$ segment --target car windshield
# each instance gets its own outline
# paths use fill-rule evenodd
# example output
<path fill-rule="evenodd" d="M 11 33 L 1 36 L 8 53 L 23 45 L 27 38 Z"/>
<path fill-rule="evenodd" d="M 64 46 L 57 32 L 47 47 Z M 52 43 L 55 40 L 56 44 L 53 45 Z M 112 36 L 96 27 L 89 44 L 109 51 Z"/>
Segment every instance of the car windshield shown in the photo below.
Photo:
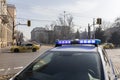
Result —
<path fill-rule="evenodd" d="M 99 55 L 97 53 L 93 52 L 70 52 L 56 51 L 58 52 L 54 51 L 50 52 L 52 51 L 48 52 L 41 57 L 36 60 L 27 68 L 20 74 L 14 79 L 16 80 L 20 80 L 18 79 L 23 80 L 101 80 L 100 69 L 101 69 L 100 66 L 100 62 Z"/>

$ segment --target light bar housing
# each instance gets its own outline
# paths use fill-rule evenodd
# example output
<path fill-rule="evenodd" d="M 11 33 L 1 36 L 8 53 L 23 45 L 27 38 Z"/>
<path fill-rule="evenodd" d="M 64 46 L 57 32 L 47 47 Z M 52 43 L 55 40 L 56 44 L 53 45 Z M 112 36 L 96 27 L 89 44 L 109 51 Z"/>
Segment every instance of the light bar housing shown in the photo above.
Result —
<path fill-rule="evenodd" d="M 77 44 L 92 44 L 97 46 L 98 45 L 101 43 L 101 40 L 97 39 L 82 39 L 78 40 L 57 40 L 56 42 L 56 46 L 68 45 Z"/>

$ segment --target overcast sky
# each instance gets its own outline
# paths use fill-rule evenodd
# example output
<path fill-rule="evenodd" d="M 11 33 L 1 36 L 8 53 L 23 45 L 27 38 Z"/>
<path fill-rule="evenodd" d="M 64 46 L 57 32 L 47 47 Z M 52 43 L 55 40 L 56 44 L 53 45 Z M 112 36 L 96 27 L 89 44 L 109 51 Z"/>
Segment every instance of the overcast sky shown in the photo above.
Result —
<path fill-rule="evenodd" d="M 30 39 L 30 31 L 35 27 L 42 27 L 46 24 L 50 24 L 54 22 L 53 21 L 57 20 L 59 15 L 64 13 L 62 12 L 65 11 L 66 11 L 66 14 L 69 13 L 73 15 L 74 19 L 74 23 L 77 25 L 84 27 L 88 25 L 88 23 L 92 24 L 92 22 L 93 18 L 97 18 L 99 17 L 103 19 L 104 21 L 108 21 L 112 22 L 116 19 L 115 18 L 120 16 L 120 0 L 7 0 L 7 3 L 12 4 L 14 4 L 16 6 L 17 14 L 17 23 L 19 22 L 23 23 L 27 21 L 19 18 L 33 19 L 42 20 L 51 20 L 49 21 L 37 21 L 33 20 L 32 22 L 32 26 L 31 27 L 23 26 L 17 26 L 17 29 L 22 31 L 28 39 L 29 37 Z"/>

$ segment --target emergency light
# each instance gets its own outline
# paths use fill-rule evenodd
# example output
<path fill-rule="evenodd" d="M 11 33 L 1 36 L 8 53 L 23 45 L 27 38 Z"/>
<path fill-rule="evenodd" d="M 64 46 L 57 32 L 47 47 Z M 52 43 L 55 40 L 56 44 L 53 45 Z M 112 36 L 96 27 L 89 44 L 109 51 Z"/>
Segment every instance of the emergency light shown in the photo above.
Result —
<path fill-rule="evenodd" d="M 56 45 L 64 45 L 77 44 L 92 44 L 97 45 L 101 43 L 101 40 L 97 39 L 81 39 L 79 40 L 58 40 L 56 41 Z"/>

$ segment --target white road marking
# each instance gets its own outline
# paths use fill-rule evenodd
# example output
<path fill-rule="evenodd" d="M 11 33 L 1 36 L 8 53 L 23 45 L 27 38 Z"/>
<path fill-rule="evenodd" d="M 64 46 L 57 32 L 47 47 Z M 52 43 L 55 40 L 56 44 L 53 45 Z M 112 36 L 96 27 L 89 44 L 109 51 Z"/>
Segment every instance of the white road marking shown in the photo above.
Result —
<path fill-rule="evenodd" d="M 22 69 L 24 67 L 22 66 L 20 67 L 15 67 L 12 69 Z"/>
<path fill-rule="evenodd" d="M 7 74 L 11 69 L 12 68 L 8 68 L 5 73 L 6 76 Z"/>
<path fill-rule="evenodd" d="M 18 67 L 16 67 L 4 69 L 0 69 L 0 72 L 4 71 L 4 73 L 5 75 L 9 73 L 11 69 L 12 71 L 12 69 L 15 70 L 22 69 L 24 67 L 22 66 Z"/>
<path fill-rule="evenodd" d="M 9 71 L 11 68 L 6 69 Z"/>
<path fill-rule="evenodd" d="M 13 68 L 9 68 L 5 69 L 0 69 L 0 73 L 1 72 L 6 70 L 7 73 L 9 71 Z M 14 67 L 13 69 L 17 70 L 18 69 L 22 69 L 24 67 L 22 66 L 18 67 Z"/>
<path fill-rule="evenodd" d="M 0 73 L 2 71 L 5 71 L 5 69 L 0 69 Z"/>

